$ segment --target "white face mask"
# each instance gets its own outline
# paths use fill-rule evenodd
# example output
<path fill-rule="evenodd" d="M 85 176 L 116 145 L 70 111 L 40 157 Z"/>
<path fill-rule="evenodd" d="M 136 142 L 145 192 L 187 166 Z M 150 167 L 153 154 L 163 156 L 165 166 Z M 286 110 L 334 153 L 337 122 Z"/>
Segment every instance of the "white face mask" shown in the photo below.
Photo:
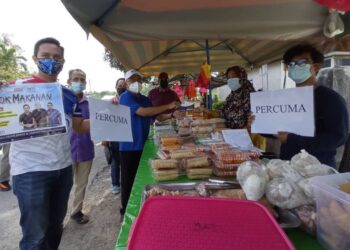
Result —
<path fill-rule="evenodd" d="M 129 85 L 128 90 L 131 92 L 136 94 L 141 92 L 142 88 L 142 83 L 136 81 Z"/>
<path fill-rule="evenodd" d="M 241 87 L 239 80 L 241 79 L 238 78 L 231 78 L 227 80 L 228 85 L 231 90 L 231 91 L 235 91 Z"/>

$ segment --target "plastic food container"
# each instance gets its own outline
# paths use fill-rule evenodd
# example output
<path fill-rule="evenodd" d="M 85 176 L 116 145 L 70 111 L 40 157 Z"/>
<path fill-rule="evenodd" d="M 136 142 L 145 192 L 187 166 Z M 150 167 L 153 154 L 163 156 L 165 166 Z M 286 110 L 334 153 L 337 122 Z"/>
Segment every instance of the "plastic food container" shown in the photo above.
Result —
<path fill-rule="evenodd" d="M 179 178 L 179 170 L 175 169 L 168 169 L 166 170 L 153 170 L 153 176 L 156 181 L 162 181 L 175 180 Z"/>
<path fill-rule="evenodd" d="M 237 171 L 238 168 L 240 164 L 226 164 L 220 161 L 216 160 L 213 160 L 215 168 L 219 169 L 217 170 L 232 171 Z"/>
<path fill-rule="evenodd" d="M 189 250 L 193 249 L 210 250 L 216 249 L 225 250 L 239 249 L 240 250 L 289 250 L 294 248 L 283 231 L 269 212 L 261 205 L 255 202 L 231 199 L 184 197 L 153 197 L 146 200 L 141 209 L 140 213 L 131 230 L 128 245 L 128 250 L 151 250 L 158 249 L 175 250 L 184 249 Z"/>
<path fill-rule="evenodd" d="M 183 164 L 184 168 L 188 169 L 193 168 L 206 168 L 210 167 L 210 163 L 207 157 L 208 156 L 201 156 L 203 157 L 199 157 L 184 159 Z"/>
<path fill-rule="evenodd" d="M 237 171 L 235 170 L 221 170 L 214 167 L 213 172 L 215 176 L 222 177 L 236 177 Z"/>
<path fill-rule="evenodd" d="M 311 178 L 311 182 L 316 200 L 317 220 L 316 219 L 317 229 L 317 236 L 319 241 L 328 249 L 337 249 L 341 250 L 350 249 L 350 195 L 340 190 L 339 185 L 350 181 L 350 173 L 345 173 L 341 174 L 336 174 Z"/>
<path fill-rule="evenodd" d="M 150 161 L 152 168 L 156 170 L 165 169 L 178 169 L 179 165 L 179 162 L 177 160 L 169 159 L 154 159 Z"/>
<path fill-rule="evenodd" d="M 217 160 L 220 161 L 225 164 L 239 164 L 244 162 L 245 161 L 250 160 L 249 154 L 246 152 L 235 150 L 227 149 L 229 150 L 213 150 L 213 152 Z"/>

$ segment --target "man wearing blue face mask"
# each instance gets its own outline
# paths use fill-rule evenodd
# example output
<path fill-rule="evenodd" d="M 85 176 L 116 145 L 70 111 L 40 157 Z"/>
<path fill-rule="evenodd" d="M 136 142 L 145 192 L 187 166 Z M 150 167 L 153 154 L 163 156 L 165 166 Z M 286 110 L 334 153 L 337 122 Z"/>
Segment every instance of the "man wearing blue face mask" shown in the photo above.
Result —
<path fill-rule="evenodd" d="M 11 143 L 10 154 L 11 175 L 13 176 L 13 191 L 17 198 L 21 215 L 20 222 L 23 236 L 20 242 L 19 246 L 21 250 L 30 249 L 58 249 L 63 231 L 63 221 L 66 214 L 69 196 L 72 185 L 72 161 L 70 153 L 69 133 L 35 138 Z M 33 59 L 37 66 L 39 71 L 35 76 L 25 79 L 19 79 L 9 83 L 18 85 L 25 84 L 29 84 L 52 83 L 57 82 L 58 75 L 62 69 L 64 62 L 64 50 L 59 41 L 53 38 L 45 38 L 40 40 L 35 44 L 34 49 Z M 67 88 L 62 87 L 62 92 L 65 116 L 65 121 L 69 130 L 73 129 L 78 132 L 84 132 L 89 131 L 89 121 L 82 118 L 81 111 L 75 94 Z"/>
<path fill-rule="evenodd" d="M 90 132 L 82 133 L 77 133 L 73 131 L 70 138 L 71 148 L 71 154 L 73 162 L 74 184 L 74 193 L 73 206 L 70 218 L 79 224 L 84 224 L 89 221 L 89 217 L 82 212 L 85 193 L 88 182 L 89 174 L 90 174 L 94 156 L 94 144 L 91 139 Z M 67 82 L 71 89 L 76 95 L 78 99 L 83 119 L 89 119 L 89 110 L 88 101 L 83 92 L 86 87 L 86 73 L 80 69 L 74 69 L 69 71 L 69 78 Z"/>
<path fill-rule="evenodd" d="M 336 166 L 335 156 L 336 154 L 336 149 L 344 144 L 348 136 L 348 113 L 345 101 L 338 93 L 327 87 L 319 85 L 316 77 L 323 62 L 324 57 L 317 49 L 310 45 L 298 45 L 286 51 L 283 57 L 283 61 L 288 69 L 288 76 L 296 83 L 296 87 L 313 86 L 314 90 L 315 122 L 316 133 L 314 137 L 307 137 L 285 132 L 279 132 L 277 136 L 281 143 L 280 158 L 285 160 L 289 160 L 302 149 L 304 149 L 311 154 L 318 158 L 321 163 L 334 167 Z"/>

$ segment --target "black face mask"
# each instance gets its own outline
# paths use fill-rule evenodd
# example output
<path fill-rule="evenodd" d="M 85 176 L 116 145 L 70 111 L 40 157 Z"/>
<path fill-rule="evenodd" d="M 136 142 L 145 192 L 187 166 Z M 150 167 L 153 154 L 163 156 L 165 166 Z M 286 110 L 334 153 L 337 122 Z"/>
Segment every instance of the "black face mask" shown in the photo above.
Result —
<path fill-rule="evenodd" d="M 117 92 L 119 96 L 127 90 L 124 88 L 117 88 Z"/>
<path fill-rule="evenodd" d="M 168 86 L 168 80 L 161 80 L 160 83 L 160 87 L 164 89 L 166 89 Z"/>

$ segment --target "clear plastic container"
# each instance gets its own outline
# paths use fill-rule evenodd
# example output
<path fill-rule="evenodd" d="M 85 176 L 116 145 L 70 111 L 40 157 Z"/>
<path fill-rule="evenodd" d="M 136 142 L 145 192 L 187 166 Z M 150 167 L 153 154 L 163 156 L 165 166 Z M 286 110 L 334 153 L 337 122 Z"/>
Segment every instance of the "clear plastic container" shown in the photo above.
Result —
<path fill-rule="evenodd" d="M 220 161 L 216 160 L 212 161 L 214 162 L 214 166 L 219 170 L 230 171 L 237 171 L 238 168 L 240 164 L 226 164 Z"/>
<path fill-rule="evenodd" d="M 179 178 L 180 174 L 178 169 L 172 169 L 170 170 L 153 170 L 153 176 L 156 181 L 162 181 L 175 180 Z"/>
<path fill-rule="evenodd" d="M 175 150 L 170 152 L 170 157 L 173 159 L 178 159 L 191 158 L 196 156 L 196 155 L 193 151 L 187 150 Z"/>
<path fill-rule="evenodd" d="M 311 179 L 311 183 L 316 200 L 317 216 L 317 236 L 319 241 L 328 249 L 350 249 L 350 194 L 344 192 L 339 189 L 339 185 L 350 182 L 350 173 L 344 173 L 342 174 L 335 174 L 331 175 L 314 177 Z"/>
<path fill-rule="evenodd" d="M 248 160 L 250 160 L 249 153 L 246 152 L 248 151 L 242 151 L 236 150 L 229 149 L 225 150 L 213 150 L 213 152 L 215 155 L 216 159 L 220 161 L 225 164 L 239 164 L 244 162 Z"/>
<path fill-rule="evenodd" d="M 236 175 L 237 171 L 233 170 L 234 171 L 224 170 L 220 170 L 214 167 L 213 171 L 214 175 L 218 176 L 219 177 L 236 177 Z"/>
<path fill-rule="evenodd" d="M 195 168 L 206 168 L 210 167 L 210 163 L 207 157 L 205 156 L 201 156 L 203 157 L 199 157 L 184 159 L 183 164 L 184 168 L 188 169 Z"/>
<path fill-rule="evenodd" d="M 169 159 L 154 159 L 150 161 L 150 163 L 153 169 L 157 170 L 164 169 L 178 169 L 179 167 L 179 162 L 177 160 Z"/>

